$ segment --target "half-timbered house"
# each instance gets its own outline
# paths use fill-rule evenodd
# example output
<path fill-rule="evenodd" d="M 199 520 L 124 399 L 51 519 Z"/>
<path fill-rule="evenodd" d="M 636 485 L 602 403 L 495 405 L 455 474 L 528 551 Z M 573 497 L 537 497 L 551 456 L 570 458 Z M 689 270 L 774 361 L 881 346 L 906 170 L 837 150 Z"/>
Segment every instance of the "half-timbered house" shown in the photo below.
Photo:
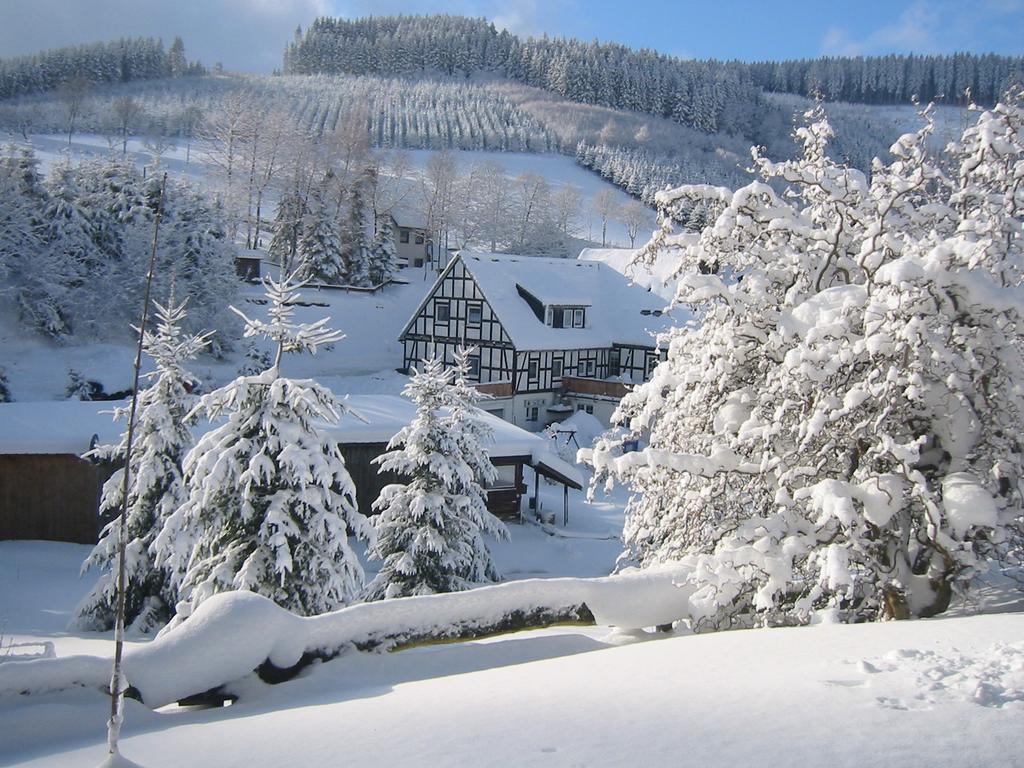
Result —
<path fill-rule="evenodd" d="M 452 364 L 455 351 L 463 345 L 477 348 L 471 363 L 471 377 L 494 399 L 486 403 L 487 410 L 525 428 L 536 431 L 576 410 L 587 410 L 606 424 L 628 386 L 644 381 L 660 358 L 653 335 L 675 321 L 663 312 L 666 302 L 602 263 L 463 251 L 448 265 L 402 331 L 405 368 L 415 367 L 425 357 L 436 354 Z"/>

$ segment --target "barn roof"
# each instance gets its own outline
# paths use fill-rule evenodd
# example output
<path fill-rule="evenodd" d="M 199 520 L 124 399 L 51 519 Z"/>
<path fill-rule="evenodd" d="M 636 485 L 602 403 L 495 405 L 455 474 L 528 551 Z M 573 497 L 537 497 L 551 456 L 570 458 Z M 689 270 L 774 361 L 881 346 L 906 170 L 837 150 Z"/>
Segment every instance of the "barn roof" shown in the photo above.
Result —
<path fill-rule="evenodd" d="M 678 322 L 673 314 L 664 314 L 666 300 L 631 281 L 602 262 L 462 251 L 459 257 L 517 348 L 525 350 L 604 348 L 617 344 L 654 346 L 653 336 Z M 587 328 L 556 328 L 546 325 L 523 295 L 523 290 L 548 306 L 587 306 Z"/>
<path fill-rule="evenodd" d="M 69 401 L 51 402 L 21 402 L 0 404 L 0 454 L 83 454 L 95 443 L 114 443 L 119 439 L 125 423 L 113 421 L 112 410 L 125 402 Z M 345 399 L 345 404 L 362 418 L 346 414 L 337 425 L 319 425 L 341 444 L 386 443 L 415 416 L 415 406 L 404 398 L 393 395 L 353 395 Z M 527 457 L 527 462 L 543 473 L 560 479 L 564 477 L 573 487 L 582 488 L 582 477 L 576 468 L 560 459 L 553 451 L 546 440 L 492 415 L 480 412 L 494 431 L 494 442 L 489 451 L 492 458 Z M 209 427 L 201 421 L 195 431 L 200 433 Z"/>
<path fill-rule="evenodd" d="M 104 402 L 68 400 L 53 402 L 20 402 L 0 404 L 0 454 L 81 454 L 89 450 L 95 438 L 98 443 L 112 443 L 118 440 L 123 428 L 123 423 L 113 421 L 113 408 L 125 405 L 124 401 Z"/>
<path fill-rule="evenodd" d="M 343 401 L 357 415 L 345 415 L 337 425 L 326 425 L 325 430 L 343 444 L 386 443 L 415 417 L 416 407 L 407 399 L 394 395 L 351 395 Z M 526 457 L 529 464 L 548 476 L 581 489 L 584 480 L 577 469 L 558 457 L 551 447 L 548 439 L 540 437 L 491 414 L 481 411 L 482 418 L 494 431 L 494 443 L 488 447 L 491 459 L 518 457 Z"/>

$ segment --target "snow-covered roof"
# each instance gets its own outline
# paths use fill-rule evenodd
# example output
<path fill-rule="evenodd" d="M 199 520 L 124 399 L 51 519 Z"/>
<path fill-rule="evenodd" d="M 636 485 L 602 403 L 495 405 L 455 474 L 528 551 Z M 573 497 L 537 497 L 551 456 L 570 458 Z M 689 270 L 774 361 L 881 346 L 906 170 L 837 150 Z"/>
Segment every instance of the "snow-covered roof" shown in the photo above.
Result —
<path fill-rule="evenodd" d="M 112 412 L 115 407 L 124 406 L 124 401 L 103 402 L 70 400 L 53 402 L 20 402 L 0 404 L 0 454 L 82 454 L 90 449 L 94 435 L 99 443 L 112 443 L 118 440 L 123 428 L 123 422 L 114 422 Z"/>
<path fill-rule="evenodd" d="M 401 206 L 397 206 L 389 212 L 397 227 L 425 230 L 427 229 L 427 222 L 424 216 L 418 212 Z"/>
<path fill-rule="evenodd" d="M 115 443 L 120 437 L 126 423 L 114 421 L 111 413 L 114 407 L 125 405 L 124 401 L 106 402 L 68 400 L 52 402 L 21 402 L 0 404 L 0 454 L 82 454 L 92 447 L 94 436 L 97 443 Z M 344 403 L 366 421 L 347 414 L 337 425 L 320 425 L 340 443 L 386 443 L 415 417 L 415 406 L 404 398 L 393 395 L 352 395 L 345 399 Z M 494 431 L 494 444 L 489 447 L 493 458 L 527 456 L 533 466 L 541 465 L 571 480 L 581 488 L 583 481 L 578 470 L 562 460 L 550 449 L 548 441 L 490 414 L 480 412 Z M 198 434 L 209 427 L 201 421 L 195 430 Z"/>
<path fill-rule="evenodd" d="M 414 418 L 416 408 L 411 402 L 402 397 L 394 395 L 351 395 L 343 402 L 353 411 L 360 416 L 362 420 L 353 415 L 345 415 L 338 424 L 326 426 L 325 430 L 343 444 L 376 443 L 386 443 Z M 489 448 L 490 457 L 495 458 L 530 456 L 530 464 L 544 467 L 561 475 L 582 487 L 583 479 L 578 470 L 558 457 L 550 448 L 549 441 L 493 415 L 481 411 L 482 418 L 493 429 L 494 442 Z"/>
<path fill-rule="evenodd" d="M 635 283 L 659 295 L 667 302 L 674 298 L 677 281 L 671 277 L 677 264 L 677 260 L 671 253 L 663 252 L 656 254 L 651 264 L 634 264 L 633 262 L 640 249 L 610 248 L 587 248 L 582 250 L 578 257 L 580 261 L 597 262 L 605 264 Z"/>
<path fill-rule="evenodd" d="M 615 270 L 600 262 L 462 251 L 459 258 L 474 279 L 516 347 L 525 350 L 607 348 L 615 343 L 653 346 L 652 336 L 678 322 L 672 315 L 650 314 L 664 310 L 667 301 L 628 280 Z M 519 286 L 548 306 L 589 306 L 585 328 L 556 328 L 545 325 L 522 295 Z"/>

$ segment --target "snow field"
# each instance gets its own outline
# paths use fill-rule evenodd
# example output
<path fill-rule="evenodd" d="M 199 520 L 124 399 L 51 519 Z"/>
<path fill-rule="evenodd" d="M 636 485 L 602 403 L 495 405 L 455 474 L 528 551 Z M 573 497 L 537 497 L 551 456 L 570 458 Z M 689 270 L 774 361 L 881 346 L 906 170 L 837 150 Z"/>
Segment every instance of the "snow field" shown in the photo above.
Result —
<path fill-rule="evenodd" d="M 984 707 L 965 692 L 930 701 L 918 698 L 917 669 L 900 665 L 882 672 L 867 672 L 864 663 L 891 654 L 901 659 L 929 653 L 959 659 L 948 667 L 962 672 L 1000 659 L 992 643 L 1019 644 L 1024 616 L 1004 615 L 911 622 L 745 631 L 697 636 L 678 636 L 623 645 L 604 630 L 552 630 L 384 655 L 352 654 L 315 667 L 298 679 L 272 688 L 252 681 L 248 699 L 226 709 L 152 713 L 130 705 L 122 747 L 124 754 L 143 765 L 314 766 L 337 764 L 407 766 L 530 766 L 735 765 L 926 766 L 1019 766 L 1019 736 L 1024 719 L 1019 701 Z M 103 696 L 83 693 L 7 711 L 0 728 L 68 724 L 75 737 L 63 743 L 22 745 L 10 755 L 19 765 L 54 768 L 94 764 L 101 760 Z M 91 732 L 76 726 L 68 712 L 98 724 Z M 920 708 L 893 709 L 893 700 L 920 702 Z"/>

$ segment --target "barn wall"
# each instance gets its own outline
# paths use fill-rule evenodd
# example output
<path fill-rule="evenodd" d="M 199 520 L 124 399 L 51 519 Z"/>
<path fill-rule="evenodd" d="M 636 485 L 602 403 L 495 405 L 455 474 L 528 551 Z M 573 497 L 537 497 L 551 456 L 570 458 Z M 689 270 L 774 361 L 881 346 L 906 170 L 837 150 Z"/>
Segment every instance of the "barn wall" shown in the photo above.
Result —
<path fill-rule="evenodd" d="M 347 469 L 357 489 L 357 500 L 359 511 L 366 516 L 372 514 L 372 504 L 384 486 L 402 481 L 399 475 L 391 472 L 378 473 L 379 465 L 371 463 L 373 459 L 387 451 L 386 443 L 372 443 L 370 444 L 340 444 L 339 447 L 344 458 Z"/>
<path fill-rule="evenodd" d="M 373 459 L 388 451 L 385 443 L 373 443 L 371 444 L 339 444 L 348 471 L 356 487 L 358 509 L 364 515 L 375 514 L 372 509 L 372 503 L 378 496 L 383 487 L 390 484 L 408 482 L 407 478 L 392 472 L 377 473 L 379 465 L 371 463 Z M 527 457 L 493 458 L 495 465 L 516 465 L 515 493 L 495 494 L 488 499 L 488 507 L 494 514 L 505 513 L 518 517 L 519 502 L 523 491 L 522 480 L 522 466 Z"/>
<path fill-rule="evenodd" d="M 97 541 L 99 530 L 98 505 L 102 484 L 107 476 L 106 472 L 74 455 L 0 454 L 0 539 L 33 539 L 92 544 Z"/>

